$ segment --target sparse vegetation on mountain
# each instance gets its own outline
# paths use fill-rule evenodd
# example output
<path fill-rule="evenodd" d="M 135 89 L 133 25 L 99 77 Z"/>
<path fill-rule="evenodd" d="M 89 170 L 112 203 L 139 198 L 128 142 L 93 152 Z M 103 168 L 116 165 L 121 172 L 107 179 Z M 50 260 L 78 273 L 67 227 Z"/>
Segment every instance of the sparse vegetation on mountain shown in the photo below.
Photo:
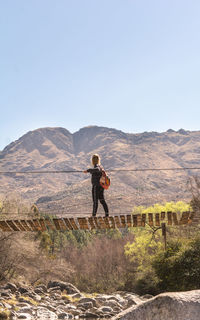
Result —
<path fill-rule="evenodd" d="M 104 160 L 102 164 L 106 170 L 113 169 L 122 169 L 194 167 L 198 166 L 200 158 L 199 151 L 199 131 L 193 132 L 181 130 L 177 132 L 173 130 L 161 133 L 149 132 L 138 134 L 128 134 L 118 130 L 102 127 L 93 126 L 84 128 L 73 134 L 63 128 L 42 128 L 29 132 L 16 141 L 7 146 L 0 154 L 2 168 L 7 171 L 14 170 L 30 171 L 35 170 L 83 170 L 87 168 L 91 155 L 98 152 Z M 81 174 L 43 174 L 25 175 L 21 174 L 9 175 L 0 176 L 0 195 L 15 193 L 37 205 L 41 209 L 47 213 L 54 212 L 80 213 L 92 211 L 91 202 L 90 179 Z M 194 172 L 188 170 L 180 171 L 110 172 L 112 183 L 109 193 L 104 193 L 111 212 L 128 212 L 132 210 L 133 205 L 150 205 L 167 201 L 190 200 L 190 195 L 187 184 L 188 177 Z"/>

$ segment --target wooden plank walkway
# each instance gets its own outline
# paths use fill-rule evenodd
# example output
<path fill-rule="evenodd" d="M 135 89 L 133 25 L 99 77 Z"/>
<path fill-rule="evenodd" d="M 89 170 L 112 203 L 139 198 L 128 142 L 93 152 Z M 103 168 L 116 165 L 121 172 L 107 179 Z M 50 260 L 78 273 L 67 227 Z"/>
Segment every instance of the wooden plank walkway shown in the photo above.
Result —
<path fill-rule="evenodd" d="M 145 227 L 146 224 L 152 227 L 159 227 L 161 223 L 165 223 L 169 225 L 169 226 L 174 225 L 186 225 L 191 223 L 193 219 L 194 214 L 190 212 L 183 212 L 182 214 L 178 214 L 174 212 L 163 212 L 154 214 L 150 213 L 146 214 L 138 214 L 118 215 L 106 217 L 99 216 L 97 217 L 67 217 L 45 218 L 39 218 L 29 219 L 29 218 L 9 220 L 0 220 L 0 230 L 4 232 L 22 231 L 29 232 L 52 230 L 68 231 L 73 230 L 83 230 L 106 229 L 111 229 L 133 227 Z"/>

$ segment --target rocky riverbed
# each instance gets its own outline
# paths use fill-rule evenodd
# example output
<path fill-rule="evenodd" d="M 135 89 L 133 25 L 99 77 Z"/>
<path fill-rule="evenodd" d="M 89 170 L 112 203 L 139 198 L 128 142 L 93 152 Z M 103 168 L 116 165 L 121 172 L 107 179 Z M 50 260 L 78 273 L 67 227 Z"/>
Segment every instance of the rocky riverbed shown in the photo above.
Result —
<path fill-rule="evenodd" d="M 82 293 L 74 286 L 72 284 L 59 281 L 51 281 L 46 285 L 42 284 L 32 287 L 33 286 L 18 285 L 10 283 L 0 287 L 0 319 L 25 319 L 29 320 L 64 319 L 77 319 L 86 318 L 90 319 L 101 318 L 110 318 L 118 314 L 132 306 L 137 305 L 152 297 L 153 296 L 148 295 L 141 297 L 135 294 L 126 292 L 116 292 L 109 295 L 107 294 L 90 294 Z"/>

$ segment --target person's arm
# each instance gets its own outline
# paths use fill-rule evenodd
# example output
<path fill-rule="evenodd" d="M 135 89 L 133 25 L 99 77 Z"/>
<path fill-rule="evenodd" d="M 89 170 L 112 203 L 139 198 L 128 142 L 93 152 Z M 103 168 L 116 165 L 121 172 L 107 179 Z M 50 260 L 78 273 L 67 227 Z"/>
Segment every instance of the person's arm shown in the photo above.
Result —
<path fill-rule="evenodd" d="M 86 170 L 87 172 L 93 174 L 93 173 L 97 173 L 101 171 L 99 167 L 94 167 L 96 168 L 91 168 Z"/>
<path fill-rule="evenodd" d="M 102 170 L 98 167 L 94 167 L 96 168 L 90 168 L 86 170 L 82 171 L 85 173 L 89 173 L 92 174 L 100 172 Z"/>

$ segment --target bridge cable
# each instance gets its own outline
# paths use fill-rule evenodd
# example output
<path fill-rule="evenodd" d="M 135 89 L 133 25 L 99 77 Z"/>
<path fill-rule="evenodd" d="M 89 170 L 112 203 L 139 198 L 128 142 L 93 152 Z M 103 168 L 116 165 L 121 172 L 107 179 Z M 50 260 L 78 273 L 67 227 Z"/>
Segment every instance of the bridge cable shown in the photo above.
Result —
<path fill-rule="evenodd" d="M 149 168 L 131 169 L 106 169 L 107 172 L 137 172 L 156 171 L 170 171 L 189 170 L 200 170 L 200 167 L 176 167 L 174 168 Z M 47 174 L 72 173 L 83 173 L 83 170 L 43 170 L 45 171 L 39 170 L 35 170 L 37 171 L 0 171 L 0 174 L 23 174 Z"/>

